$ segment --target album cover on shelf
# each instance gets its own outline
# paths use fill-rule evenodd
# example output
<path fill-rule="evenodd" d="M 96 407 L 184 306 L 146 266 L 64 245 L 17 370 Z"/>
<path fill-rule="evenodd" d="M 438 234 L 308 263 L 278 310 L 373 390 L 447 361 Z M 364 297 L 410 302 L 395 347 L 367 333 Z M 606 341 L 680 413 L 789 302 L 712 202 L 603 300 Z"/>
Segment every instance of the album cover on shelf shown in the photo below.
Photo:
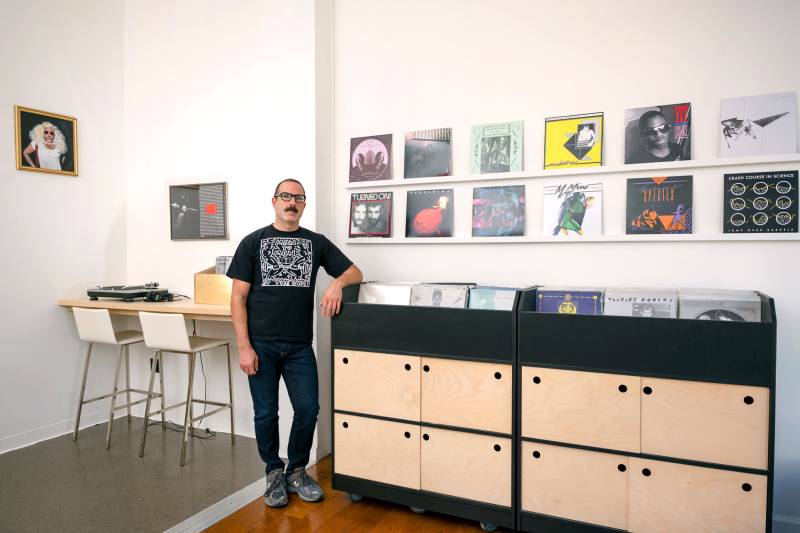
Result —
<path fill-rule="evenodd" d="M 452 308 L 466 308 L 468 300 L 470 285 L 446 284 L 420 284 L 411 288 L 411 306 L 443 307 Z"/>
<path fill-rule="evenodd" d="M 391 237 L 392 208 L 393 192 L 387 191 L 385 192 L 364 192 L 351 194 L 349 237 Z"/>
<path fill-rule="evenodd" d="M 692 207 L 692 192 L 693 176 L 673 176 L 669 177 L 634 178 L 627 179 L 626 219 L 626 234 L 688 234 L 693 233 Z"/>
<path fill-rule="evenodd" d="M 685 160 L 691 160 L 691 103 L 679 103 L 677 104 L 663 105 L 631 109 L 626 110 L 625 145 L 625 163 L 630 164 Z"/>
<path fill-rule="evenodd" d="M 545 118 L 545 146 L 544 169 L 599 166 L 603 165 L 602 152 L 603 122 L 603 113 L 595 113 Z"/>
<path fill-rule="evenodd" d="M 407 192 L 406 221 L 406 237 L 451 237 L 453 232 L 453 189 L 438 189 L 434 190 L 416 190 Z"/>
<path fill-rule="evenodd" d="M 392 134 L 386 134 L 374 136 L 351 138 L 350 155 L 349 182 L 355 182 L 386 180 L 392 179 Z"/>
<path fill-rule="evenodd" d="M 436 129 L 421 130 L 405 133 L 405 151 L 404 178 L 451 176 L 451 128 L 434 128 Z"/>
<path fill-rule="evenodd" d="M 391 282 L 369 281 L 361 284 L 359 290 L 358 303 L 397 305 L 409 306 L 410 302 L 412 287 L 418 283 L 412 282 Z"/>
<path fill-rule="evenodd" d="M 771 94 L 724 99 L 720 102 L 720 153 L 721 157 L 740 156 L 749 156 L 796 153 L 798 148 L 798 109 L 796 92 Z"/>
<path fill-rule="evenodd" d="M 536 289 L 537 303 L 536 311 L 540 312 L 566 314 L 601 315 L 603 310 L 603 290 L 594 288 L 546 287 Z"/>
<path fill-rule="evenodd" d="M 639 289 L 631 288 L 606 288 L 604 296 L 604 315 L 668 318 L 676 318 L 678 313 L 678 290 L 669 289 L 643 288 Z"/>
<path fill-rule="evenodd" d="M 473 192 L 472 231 L 472 237 L 501 236 L 524 236 L 525 220 L 525 186 L 520 184 L 515 186 L 481 187 L 474 187 Z"/>
<path fill-rule="evenodd" d="M 679 294 L 679 318 L 706 320 L 750 322 L 761 322 L 761 300 L 758 294 L 752 291 L 700 289 L 680 289 Z"/>
<path fill-rule="evenodd" d="M 485 286 L 476 286 L 469 289 L 469 308 L 474 309 L 497 310 L 512 310 L 517 290 L 517 288 L 507 287 Z"/>
<path fill-rule="evenodd" d="M 762 172 L 725 174 L 723 221 L 723 233 L 798 233 L 798 171 L 790 171 Z"/>
<path fill-rule="evenodd" d="M 597 181 L 572 179 L 564 181 L 552 182 L 545 182 L 543 189 L 542 231 L 546 235 L 562 238 L 575 236 L 579 238 L 586 235 L 599 235 L 603 234 L 602 221 L 602 196 L 603 184 Z"/>
<path fill-rule="evenodd" d="M 470 157 L 470 169 L 472 174 L 478 174 L 523 171 L 523 121 L 512 122 L 478 125 L 472 126 L 472 133 Z"/>

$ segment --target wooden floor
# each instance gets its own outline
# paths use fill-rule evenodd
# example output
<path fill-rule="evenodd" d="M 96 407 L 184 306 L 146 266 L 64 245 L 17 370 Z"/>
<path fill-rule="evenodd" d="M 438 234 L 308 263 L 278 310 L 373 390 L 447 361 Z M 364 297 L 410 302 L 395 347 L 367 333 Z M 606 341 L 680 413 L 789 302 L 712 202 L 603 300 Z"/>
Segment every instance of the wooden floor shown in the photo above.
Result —
<path fill-rule="evenodd" d="M 271 533 L 302 532 L 353 532 L 430 533 L 434 532 L 481 533 L 478 522 L 458 519 L 430 512 L 416 514 L 407 507 L 366 498 L 358 502 L 352 502 L 347 493 L 331 490 L 330 455 L 307 471 L 318 481 L 325 492 L 325 501 L 316 504 L 303 502 L 294 494 L 290 494 L 290 504 L 282 509 L 270 509 L 264 503 L 263 498 L 259 498 L 205 531 L 214 533 L 229 532 L 267 531 Z"/>

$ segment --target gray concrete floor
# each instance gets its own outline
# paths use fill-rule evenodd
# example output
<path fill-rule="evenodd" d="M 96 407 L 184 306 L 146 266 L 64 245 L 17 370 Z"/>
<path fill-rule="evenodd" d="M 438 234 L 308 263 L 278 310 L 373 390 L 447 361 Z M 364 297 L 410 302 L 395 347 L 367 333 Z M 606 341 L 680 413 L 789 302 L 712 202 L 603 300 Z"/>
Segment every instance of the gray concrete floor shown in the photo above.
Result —
<path fill-rule="evenodd" d="M 210 440 L 190 439 L 185 467 L 179 467 L 181 434 L 173 431 L 162 432 L 160 425 L 149 427 L 144 458 L 138 456 L 143 420 L 135 417 L 130 428 L 124 417 L 114 422 L 111 450 L 105 450 L 106 423 L 81 430 L 76 443 L 69 434 L 0 455 L 0 531 L 138 531 L 164 531 L 263 477 L 264 466 L 259 457 L 254 439 L 237 436 L 235 445 L 231 447 L 230 434 L 219 433 Z"/>

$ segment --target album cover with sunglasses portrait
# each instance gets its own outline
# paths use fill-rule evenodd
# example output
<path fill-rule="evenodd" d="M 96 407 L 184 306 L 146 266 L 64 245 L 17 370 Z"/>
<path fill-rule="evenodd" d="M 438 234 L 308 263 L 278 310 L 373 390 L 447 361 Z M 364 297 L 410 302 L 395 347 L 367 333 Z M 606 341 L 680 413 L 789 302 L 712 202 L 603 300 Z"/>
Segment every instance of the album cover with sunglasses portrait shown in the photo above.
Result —
<path fill-rule="evenodd" d="M 16 169 L 78 176 L 77 142 L 77 119 L 67 116 L 23 107 L 15 105 L 16 159 Z"/>
<path fill-rule="evenodd" d="M 789 171 L 762 172 L 746 173 L 724 174 L 724 195 L 723 228 L 724 233 L 798 233 L 798 171 Z"/>
<path fill-rule="evenodd" d="M 691 103 L 679 103 L 677 104 L 653 106 L 626 110 L 625 147 L 625 164 L 649 163 L 684 160 L 691 160 Z"/>

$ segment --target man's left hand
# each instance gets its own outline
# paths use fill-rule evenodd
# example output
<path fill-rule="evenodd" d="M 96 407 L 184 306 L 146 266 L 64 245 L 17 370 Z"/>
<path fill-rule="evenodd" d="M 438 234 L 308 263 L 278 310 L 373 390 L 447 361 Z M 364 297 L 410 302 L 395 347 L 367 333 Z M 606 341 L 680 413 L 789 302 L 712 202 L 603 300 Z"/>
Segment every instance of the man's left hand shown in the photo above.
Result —
<path fill-rule="evenodd" d="M 342 288 L 341 284 L 338 280 L 334 280 L 326 290 L 319 305 L 323 316 L 326 317 L 332 317 L 340 312 L 342 295 Z"/>

